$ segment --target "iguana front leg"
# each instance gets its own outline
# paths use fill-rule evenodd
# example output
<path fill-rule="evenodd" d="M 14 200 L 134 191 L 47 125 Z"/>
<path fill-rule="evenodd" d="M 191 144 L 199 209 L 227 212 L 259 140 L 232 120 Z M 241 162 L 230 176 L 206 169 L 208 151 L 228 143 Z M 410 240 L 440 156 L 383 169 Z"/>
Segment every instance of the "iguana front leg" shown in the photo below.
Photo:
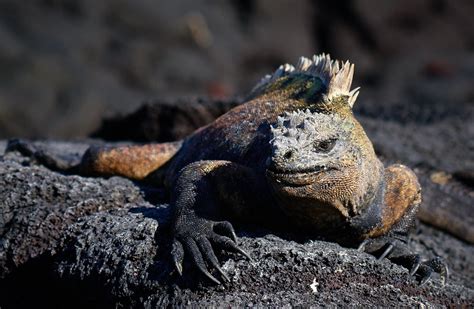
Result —
<path fill-rule="evenodd" d="M 377 256 L 379 260 L 386 258 L 397 264 L 401 265 L 409 269 L 410 275 L 418 275 L 420 278 L 420 285 L 422 285 L 430 279 L 433 272 L 439 273 L 443 279 L 443 283 L 447 280 L 448 274 L 448 269 L 445 262 L 439 257 L 426 261 L 422 261 L 421 256 L 411 252 L 406 244 L 408 238 L 408 234 L 414 223 L 419 206 L 421 202 L 421 189 L 416 176 L 412 170 L 402 165 L 396 164 L 390 166 L 385 169 L 384 188 L 384 194 L 381 218 L 381 224 L 370 231 L 367 236 L 370 236 L 359 246 L 359 250 L 368 252 Z"/>
<path fill-rule="evenodd" d="M 246 216 L 259 206 L 258 196 L 262 196 L 262 192 L 258 193 L 259 183 L 253 171 L 247 167 L 227 161 L 199 161 L 190 164 L 183 168 L 173 186 L 171 205 L 174 209 L 173 216 L 173 242 L 171 255 L 176 268 L 181 275 L 182 271 L 182 264 L 185 254 L 189 256 L 194 265 L 207 277 L 216 283 L 220 283 L 209 271 L 206 263 L 219 272 L 222 278 L 229 280 L 221 268 L 212 248 L 212 244 L 231 251 L 239 253 L 250 259 L 249 255 L 237 246 L 237 239 L 231 224 L 226 221 L 215 221 L 225 216 L 238 217 Z"/>

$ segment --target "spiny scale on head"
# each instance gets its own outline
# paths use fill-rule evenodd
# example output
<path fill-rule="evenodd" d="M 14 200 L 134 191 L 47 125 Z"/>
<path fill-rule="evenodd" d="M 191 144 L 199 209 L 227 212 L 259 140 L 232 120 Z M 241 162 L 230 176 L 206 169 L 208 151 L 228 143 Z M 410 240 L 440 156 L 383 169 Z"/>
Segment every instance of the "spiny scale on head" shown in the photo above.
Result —
<path fill-rule="evenodd" d="M 308 140 L 308 141 L 322 138 L 335 137 L 342 134 L 346 130 L 350 131 L 352 129 L 352 125 L 348 120 L 341 117 L 337 114 L 328 114 L 312 112 L 308 109 L 304 110 L 299 110 L 291 112 L 286 112 L 281 116 L 278 117 L 276 123 L 270 127 L 273 137 L 272 142 L 276 139 L 284 138 L 282 139 Z"/>
<path fill-rule="evenodd" d="M 300 57 L 296 67 L 289 64 L 282 65 L 272 74 L 267 75 L 256 85 L 252 91 L 252 93 L 274 82 L 283 76 L 288 76 L 299 73 L 303 73 L 320 78 L 327 88 L 327 92 L 326 96 L 330 99 L 337 96 L 344 95 L 349 97 L 348 104 L 352 107 L 358 96 L 360 87 L 350 90 L 354 73 L 354 65 L 347 61 L 344 63 L 337 60 L 332 60 L 329 54 L 324 54 L 314 55 L 312 60 L 305 57 Z"/>

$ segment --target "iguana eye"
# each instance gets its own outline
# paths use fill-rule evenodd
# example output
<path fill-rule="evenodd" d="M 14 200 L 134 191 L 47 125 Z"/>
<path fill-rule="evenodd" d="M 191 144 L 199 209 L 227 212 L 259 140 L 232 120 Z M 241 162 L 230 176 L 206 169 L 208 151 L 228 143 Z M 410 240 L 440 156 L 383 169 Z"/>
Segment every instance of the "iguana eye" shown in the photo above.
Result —
<path fill-rule="evenodd" d="M 333 149 L 336 143 L 336 139 L 329 139 L 324 141 L 316 142 L 314 143 L 314 147 L 315 151 L 325 153 L 327 153 Z"/>

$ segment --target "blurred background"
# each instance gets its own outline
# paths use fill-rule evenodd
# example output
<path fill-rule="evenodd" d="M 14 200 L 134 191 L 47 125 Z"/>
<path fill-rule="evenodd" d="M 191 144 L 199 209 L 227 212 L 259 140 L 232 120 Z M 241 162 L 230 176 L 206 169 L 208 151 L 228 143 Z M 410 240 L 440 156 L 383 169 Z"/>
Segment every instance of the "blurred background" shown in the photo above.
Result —
<path fill-rule="evenodd" d="M 357 65 L 354 86 L 362 86 L 356 112 L 369 117 L 386 117 L 403 122 L 431 123 L 449 117 L 458 117 L 471 122 L 474 103 L 474 0 L 339 1 L 249 0 L 181 0 L 169 1 L 147 0 L 0 0 L 0 138 L 21 137 L 46 138 L 74 138 L 87 136 L 99 126 L 102 118 L 131 112 L 144 102 L 159 98 L 174 98 L 194 95 L 221 99 L 245 93 L 265 74 L 286 62 L 295 63 L 299 56 L 325 52 L 338 59 L 349 60 Z"/>

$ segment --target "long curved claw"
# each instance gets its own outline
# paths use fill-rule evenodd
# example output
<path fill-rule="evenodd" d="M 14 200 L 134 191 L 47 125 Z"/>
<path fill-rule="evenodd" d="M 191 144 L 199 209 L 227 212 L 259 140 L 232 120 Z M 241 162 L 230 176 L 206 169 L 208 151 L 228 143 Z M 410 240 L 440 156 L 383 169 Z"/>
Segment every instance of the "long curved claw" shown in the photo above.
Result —
<path fill-rule="evenodd" d="M 202 268 L 198 267 L 203 274 L 213 282 L 218 285 L 222 284 L 221 283 L 220 281 L 213 276 L 206 270 Z"/>
<path fill-rule="evenodd" d="M 364 252 L 366 248 L 366 246 L 370 241 L 370 239 L 368 238 L 364 240 L 363 240 L 359 246 L 358 246 L 357 250 L 360 252 Z"/>
<path fill-rule="evenodd" d="M 405 255 L 394 256 L 390 256 L 389 259 L 394 263 L 405 267 L 409 269 L 409 275 L 411 276 L 415 275 L 418 271 L 420 266 L 422 265 L 421 258 L 419 254 L 403 254 Z"/>
<path fill-rule="evenodd" d="M 219 285 L 222 283 L 217 279 L 208 271 L 205 263 L 201 253 L 196 242 L 192 239 L 186 239 L 185 243 L 184 241 L 184 246 L 190 253 L 192 260 L 197 268 L 199 269 L 202 274 L 203 274 L 209 279 L 215 283 Z"/>
<path fill-rule="evenodd" d="M 415 255 L 413 259 L 413 263 L 409 273 L 411 277 L 412 276 L 415 275 L 415 274 L 418 270 L 421 264 L 421 257 L 419 255 Z"/>
<path fill-rule="evenodd" d="M 204 256 L 207 261 L 219 272 L 221 276 L 225 281 L 230 282 L 229 278 L 221 268 L 219 264 L 218 260 L 214 253 L 213 249 L 209 241 L 206 237 L 202 236 L 197 241 L 198 246 L 201 252 Z"/>
<path fill-rule="evenodd" d="M 447 280 L 448 280 L 449 274 L 449 270 L 446 263 L 445 262 L 441 257 L 436 257 L 424 263 L 427 267 L 429 267 L 434 271 L 440 274 L 440 275 L 442 279 L 442 283 L 444 286 Z"/>
<path fill-rule="evenodd" d="M 219 285 L 222 283 L 206 270 L 204 268 L 198 267 L 201 272 L 209 279 L 216 284 Z"/>
<path fill-rule="evenodd" d="M 216 265 L 213 264 L 213 265 L 217 271 L 218 271 L 221 276 L 226 282 L 230 282 L 231 281 L 229 277 L 225 273 L 218 264 Z"/>
<path fill-rule="evenodd" d="M 242 255 L 246 257 L 249 261 L 253 262 L 254 261 L 248 253 L 239 247 L 236 247 L 235 250 Z"/>
<path fill-rule="evenodd" d="M 231 239 L 236 243 L 237 243 L 237 237 L 234 229 L 231 223 L 227 221 L 219 221 L 221 222 L 216 222 L 214 225 L 214 229 L 218 231 L 215 231 L 226 236 L 230 236 Z"/>
<path fill-rule="evenodd" d="M 253 261 L 249 254 L 239 247 L 229 238 L 228 237 L 215 234 L 211 235 L 211 240 L 220 246 L 228 250 L 230 250 L 239 253 L 248 259 L 248 260 Z"/>
<path fill-rule="evenodd" d="M 449 278 L 449 269 L 447 265 L 445 263 L 443 269 L 440 273 L 440 275 L 442 279 L 442 285 L 444 286 L 448 280 Z"/>
<path fill-rule="evenodd" d="M 421 287 L 422 286 L 431 279 L 432 273 L 433 273 L 433 269 L 423 264 L 422 264 L 419 269 L 420 275 L 421 273 L 421 278 L 419 286 Z"/>
<path fill-rule="evenodd" d="M 394 248 L 394 244 L 391 242 L 389 242 L 387 247 L 381 255 L 379 256 L 377 260 L 379 261 L 383 259 L 387 256 L 392 252 Z"/>
<path fill-rule="evenodd" d="M 428 281 L 429 281 L 431 277 L 433 272 L 436 272 L 440 274 L 442 281 L 442 285 L 445 285 L 449 275 L 449 270 L 447 265 L 441 257 L 437 257 L 430 260 L 423 262 L 420 266 L 417 273 L 421 276 L 420 286 L 424 285 Z"/>
<path fill-rule="evenodd" d="M 172 248 L 171 253 L 174 264 L 174 265 L 180 276 L 182 276 L 182 272 L 183 270 L 182 265 L 184 257 L 184 250 L 182 244 L 177 240 L 175 240 L 172 245 Z"/>

